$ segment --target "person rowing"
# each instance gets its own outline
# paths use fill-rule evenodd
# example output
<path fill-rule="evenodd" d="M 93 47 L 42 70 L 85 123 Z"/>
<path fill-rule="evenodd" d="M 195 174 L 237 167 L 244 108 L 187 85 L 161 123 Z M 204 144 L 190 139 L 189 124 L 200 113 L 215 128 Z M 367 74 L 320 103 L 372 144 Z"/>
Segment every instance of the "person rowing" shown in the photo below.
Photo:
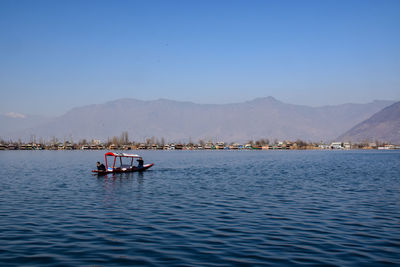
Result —
<path fill-rule="evenodd" d="M 97 164 L 97 170 L 100 171 L 106 171 L 106 169 L 104 165 L 105 164 L 103 164 L 99 162 L 97 162 L 96 166 Z"/>
<path fill-rule="evenodd" d="M 138 168 L 142 168 L 144 164 L 144 162 L 141 156 L 137 161 L 138 163 Z"/>

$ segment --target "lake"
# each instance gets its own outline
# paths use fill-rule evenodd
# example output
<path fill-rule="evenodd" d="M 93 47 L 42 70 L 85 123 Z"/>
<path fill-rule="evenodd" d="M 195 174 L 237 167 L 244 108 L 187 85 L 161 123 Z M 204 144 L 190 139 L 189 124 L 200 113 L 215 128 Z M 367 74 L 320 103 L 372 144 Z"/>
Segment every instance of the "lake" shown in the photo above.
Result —
<path fill-rule="evenodd" d="M 400 265 L 400 151 L 133 151 L 143 156 L 146 163 L 154 162 L 155 166 L 146 172 L 111 175 L 98 177 L 91 174 L 98 160 L 104 162 L 104 151 L 0 151 L 0 266 L 130 266 L 135 265 L 160 266 L 305 265 Z"/>

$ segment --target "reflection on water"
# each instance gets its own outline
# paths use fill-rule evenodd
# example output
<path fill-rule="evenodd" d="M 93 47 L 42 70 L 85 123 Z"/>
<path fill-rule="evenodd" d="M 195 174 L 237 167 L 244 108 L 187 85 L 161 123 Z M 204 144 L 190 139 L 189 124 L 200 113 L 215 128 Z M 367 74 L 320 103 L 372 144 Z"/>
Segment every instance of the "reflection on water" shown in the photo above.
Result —
<path fill-rule="evenodd" d="M 0 239 L 0 262 L 2 266 L 107 265 L 181 265 L 185 266 L 222 265 L 292 265 L 296 264 L 339 265 L 400 265 L 400 186 L 400 152 L 370 151 L 142 151 L 145 161 L 157 163 L 152 169 L 142 173 L 127 173 L 93 177 L 90 172 L 96 161 L 104 156 L 104 151 L 0 151 Z"/>
<path fill-rule="evenodd" d="M 121 191 L 124 191 L 124 189 L 129 188 L 129 190 L 134 190 L 136 197 L 140 197 L 141 191 L 143 187 L 145 173 L 141 172 L 134 172 L 132 173 L 108 174 L 103 176 L 99 176 L 95 175 L 97 179 L 98 185 L 104 189 L 104 205 L 109 206 L 107 205 L 112 205 L 115 198 L 115 194 L 121 194 Z"/>

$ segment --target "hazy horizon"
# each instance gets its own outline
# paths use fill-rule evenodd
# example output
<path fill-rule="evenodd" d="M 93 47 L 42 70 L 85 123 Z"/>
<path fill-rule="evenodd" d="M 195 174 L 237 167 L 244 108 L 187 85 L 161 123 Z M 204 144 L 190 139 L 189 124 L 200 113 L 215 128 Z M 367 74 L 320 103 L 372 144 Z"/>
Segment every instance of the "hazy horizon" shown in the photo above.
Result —
<path fill-rule="evenodd" d="M 72 107 L 59 114 L 48 114 L 26 113 L 21 113 L 13 110 L 6 112 L 0 113 L 2 115 L 11 118 L 17 118 L 22 119 L 28 116 L 38 116 L 50 118 L 61 116 L 73 109 L 95 105 L 102 105 L 111 102 L 119 101 L 127 99 L 128 100 L 134 100 L 146 102 L 160 101 L 161 100 L 178 102 L 185 103 L 190 103 L 198 105 L 220 105 L 239 104 L 247 102 L 251 102 L 260 99 L 265 99 L 270 98 L 282 103 L 287 104 L 314 108 L 332 106 L 337 106 L 349 104 L 361 104 L 359 105 L 365 104 L 372 103 L 376 101 L 391 102 L 393 101 L 396 102 L 400 101 L 396 99 L 374 99 L 368 102 L 345 102 L 336 104 L 316 105 L 315 106 L 311 105 L 307 105 L 296 103 L 291 103 L 282 101 L 272 96 L 266 96 L 264 97 L 258 97 L 251 99 L 245 99 L 241 101 L 230 102 L 224 103 L 203 103 L 191 101 L 183 100 L 179 100 L 167 98 L 162 98 L 152 99 L 146 100 L 137 98 L 125 97 L 107 100 L 106 102 L 90 103 L 84 104 Z"/>

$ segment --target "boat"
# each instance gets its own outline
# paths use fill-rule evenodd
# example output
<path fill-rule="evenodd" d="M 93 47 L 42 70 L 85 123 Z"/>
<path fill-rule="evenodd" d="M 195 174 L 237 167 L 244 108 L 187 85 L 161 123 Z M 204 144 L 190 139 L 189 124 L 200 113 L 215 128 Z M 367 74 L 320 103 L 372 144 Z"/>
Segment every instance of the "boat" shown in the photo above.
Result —
<path fill-rule="evenodd" d="M 118 153 L 109 152 L 105 154 L 105 170 L 92 170 L 93 173 L 99 175 L 104 175 L 114 173 L 138 172 L 144 171 L 148 169 L 154 165 L 154 163 L 146 164 L 140 167 L 135 165 L 134 160 L 142 157 L 136 154 Z M 110 164 L 108 163 L 110 159 Z"/>

